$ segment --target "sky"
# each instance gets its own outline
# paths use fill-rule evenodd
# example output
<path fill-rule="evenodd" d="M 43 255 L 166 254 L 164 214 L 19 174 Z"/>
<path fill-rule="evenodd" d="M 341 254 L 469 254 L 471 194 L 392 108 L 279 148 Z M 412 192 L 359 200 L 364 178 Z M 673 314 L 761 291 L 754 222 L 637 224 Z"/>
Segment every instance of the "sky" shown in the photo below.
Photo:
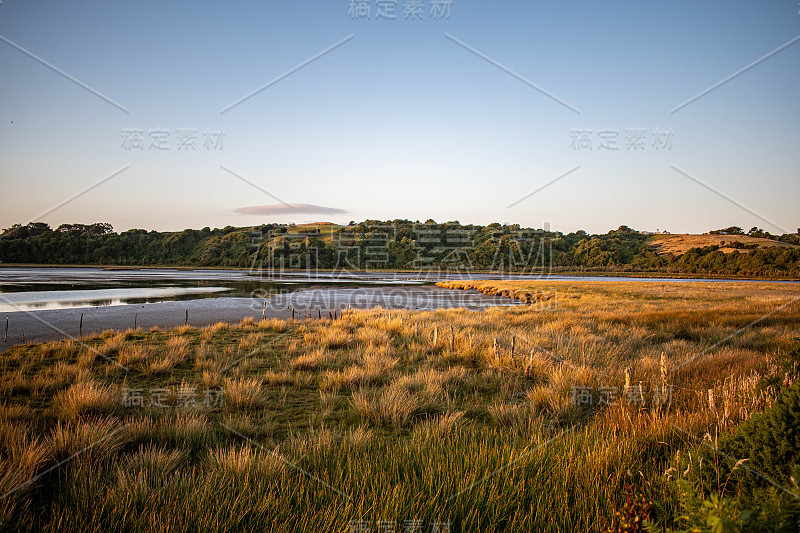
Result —
<path fill-rule="evenodd" d="M 795 1 L 513 1 L 423 0 L 209 2 L 1 0 L 0 11 L 0 227 L 40 220 L 49 224 L 109 222 L 120 232 L 134 227 L 160 231 L 291 222 L 409 219 L 484 224 L 496 222 L 602 234 L 623 224 L 640 230 L 700 233 L 733 225 L 779 233 L 798 231 L 800 188 L 800 5 Z"/>

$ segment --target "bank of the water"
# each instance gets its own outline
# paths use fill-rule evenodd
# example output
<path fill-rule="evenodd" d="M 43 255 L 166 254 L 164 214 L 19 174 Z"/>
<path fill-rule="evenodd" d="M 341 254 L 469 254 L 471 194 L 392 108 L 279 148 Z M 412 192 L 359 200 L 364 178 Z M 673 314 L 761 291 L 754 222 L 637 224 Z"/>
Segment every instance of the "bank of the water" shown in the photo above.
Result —
<path fill-rule="evenodd" d="M 799 278 L 772 276 L 758 277 L 708 273 L 687 273 L 664 271 L 577 270 L 568 270 L 552 269 L 545 272 L 528 273 L 520 272 L 503 272 L 488 270 L 472 270 L 469 275 L 477 275 L 494 277 L 537 276 L 541 277 L 560 276 L 571 278 L 591 277 L 608 278 L 624 278 L 698 280 L 744 281 L 781 281 L 800 282 Z M 166 264 L 162 265 L 116 265 L 94 264 L 46 264 L 24 263 L 0 263 L 0 272 L 5 268 L 84 268 L 99 269 L 107 271 L 156 270 L 197 271 L 229 271 L 253 273 L 257 275 L 258 271 L 248 267 L 181 265 Z M 419 270 L 395 269 L 372 269 L 368 272 L 373 274 L 426 275 Z M 284 272 L 298 274 L 313 272 L 329 274 L 346 272 L 340 269 L 315 269 L 310 271 L 306 269 L 285 269 Z M 432 273 L 459 276 L 458 270 L 451 272 L 444 270 L 431 270 Z"/>
<path fill-rule="evenodd" d="M 28 310 L 5 313 L 0 318 L 7 319 L 9 327 L 6 340 L 0 344 L 0 352 L 17 344 L 57 340 L 72 337 L 76 338 L 110 329 L 122 331 L 137 327 L 148 329 L 152 327 L 171 328 L 186 324 L 201 327 L 219 322 L 238 322 L 245 318 L 316 319 L 338 313 L 343 309 L 380 307 L 392 309 L 432 310 L 442 308 L 463 307 L 469 309 L 515 305 L 520 304 L 505 297 L 455 291 L 430 285 L 399 287 L 318 287 L 260 297 L 222 297 L 128 305 L 79 307 L 33 311 Z"/>

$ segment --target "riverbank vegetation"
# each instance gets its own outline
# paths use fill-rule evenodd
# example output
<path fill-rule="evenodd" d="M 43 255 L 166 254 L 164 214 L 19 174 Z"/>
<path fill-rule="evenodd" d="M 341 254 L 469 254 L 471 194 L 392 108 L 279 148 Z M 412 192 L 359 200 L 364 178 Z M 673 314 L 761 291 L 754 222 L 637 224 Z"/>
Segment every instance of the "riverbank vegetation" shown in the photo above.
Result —
<path fill-rule="evenodd" d="M 0 233 L 0 263 L 69 265 L 234 267 L 258 269 L 338 269 L 357 270 L 394 269 L 453 272 L 492 271 L 542 274 L 560 272 L 620 272 L 702 276 L 730 276 L 793 279 L 800 277 L 800 234 L 773 235 L 754 227 L 746 236 L 740 228 L 728 228 L 711 235 L 648 234 L 622 226 L 605 234 L 592 235 L 582 231 L 567 233 L 494 223 L 484 226 L 402 220 L 385 221 L 369 220 L 343 227 L 328 223 L 297 225 L 268 224 L 252 227 L 159 232 L 134 229 L 116 234 L 109 224 L 65 224 L 53 229 L 43 223 L 13 226 Z"/>
<path fill-rule="evenodd" d="M 345 310 L 338 319 L 244 321 L 198 328 L 108 331 L 96 337 L 14 347 L 0 355 L 0 526 L 8 530 L 127 531 L 344 531 L 418 527 L 423 531 L 642 531 L 649 520 L 654 531 L 684 530 L 709 531 L 715 519 L 736 527 L 797 531 L 798 501 L 797 382 L 800 353 L 800 288 L 788 283 L 476 282 L 451 288 L 474 289 L 523 299 L 530 304 L 477 311 L 458 309 L 430 311 Z"/>

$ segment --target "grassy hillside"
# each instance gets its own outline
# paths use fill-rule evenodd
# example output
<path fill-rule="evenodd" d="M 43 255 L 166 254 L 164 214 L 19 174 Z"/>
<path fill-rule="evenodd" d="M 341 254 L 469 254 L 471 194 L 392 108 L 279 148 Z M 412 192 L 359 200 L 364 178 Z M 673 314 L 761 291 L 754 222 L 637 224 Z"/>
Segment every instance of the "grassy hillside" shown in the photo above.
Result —
<path fill-rule="evenodd" d="M 777 247 L 797 249 L 799 245 L 786 242 L 782 242 L 765 238 L 742 235 L 720 235 L 706 234 L 700 235 L 678 234 L 658 234 L 650 237 L 647 242 L 661 255 L 681 255 L 692 249 L 698 248 L 717 247 L 719 251 L 727 254 L 741 252 L 748 253 L 753 250 L 760 250 Z"/>
<path fill-rule="evenodd" d="M 796 379 L 800 312 L 800 288 L 786 284 L 667 283 L 477 282 L 460 287 L 498 293 L 545 295 L 529 305 L 475 312 L 459 309 L 424 312 L 376 310 L 345 312 L 339 320 L 270 321 L 169 330 L 132 330 L 73 341 L 14 347 L 0 355 L 0 522 L 4 529 L 152 531 L 349 531 L 365 523 L 376 532 L 380 521 L 393 521 L 401 532 L 409 520 L 429 531 L 449 523 L 451 531 L 598 531 L 602 525 L 649 518 L 666 528 L 687 512 L 682 496 L 704 497 L 721 492 L 731 506 L 748 506 L 765 531 L 793 521 L 791 496 L 776 490 L 753 498 L 713 476 L 714 462 L 697 466 L 698 453 L 771 404 Z"/>

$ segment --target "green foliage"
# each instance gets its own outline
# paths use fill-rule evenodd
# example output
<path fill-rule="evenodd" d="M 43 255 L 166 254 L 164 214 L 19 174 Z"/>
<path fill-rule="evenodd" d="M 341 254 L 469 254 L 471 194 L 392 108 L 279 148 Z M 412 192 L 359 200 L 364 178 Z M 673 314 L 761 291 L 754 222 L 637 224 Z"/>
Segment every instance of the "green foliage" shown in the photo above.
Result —
<path fill-rule="evenodd" d="M 800 381 L 783 391 L 773 406 L 743 422 L 730 433 L 719 438 L 717 450 L 705 445 L 698 449 L 699 455 L 706 467 L 699 475 L 699 484 L 711 490 L 711 494 L 701 510 L 708 520 L 716 516 L 724 524 L 723 518 L 738 517 L 743 524 L 753 523 L 743 531 L 797 531 L 800 524 L 800 492 L 796 483 L 800 477 Z M 751 513 L 735 514 L 733 504 L 724 498 L 735 494 L 737 505 L 749 509 Z M 712 531 L 740 531 L 737 529 L 713 529 Z"/>
<path fill-rule="evenodd" d="M 735 503 L 730 500 L 712 492 L 707 499 L 702 499 L 691 484 L 684 480 L 678 480 L 679 485 L 682 489 L 681 504 L 683 514 L 678 520 L 685 529 L 675 530 L 667 530 L 671 533 L 739 533 L 746 530 L 745 526 L 750 523 L 752 513 L 748 511 L 740 511 Z"/>
<path fill-rule="evenodd" d="M 456 221 L 439 224 L 430 219 L 424 223 L 398 219 L 391 221 L 368 220 L 329 233 L 325 230 L 268 224 L 258 226 L 160 232 L 135 229 L 116 234 L 109 223 L 65 224 L 53 230 L 45 223 L 17 224 L 0 234 L 0 262 L 41 264 L 170 265 L 254 268 L 374 269 L 378 268 L 409 269 L 423 268 L 538 273 L 569 271 L 649 272 L 667 274 L 797 277 L 800 264 L 800 248 L 777 247 L 752 249 L 753 245 L 735 244 L 736 252 L 725 254 L 716 246 L 696 248 L 678 256 L 658 256 L 647 242 L 648 236 L 626 226 L 598 235 L 590 235 L 581 230 L 570 234 L 494 223 L 487 226 L 463 225 Z M 800 242 L 800 234 L 768 237 L 792 243 Z"/>
<path fill-rule="evenodd" d="M 738 226 L 733 226 L 717 230 L 713 230 L 709 232 L 710 234 L 723 235 L 745 235 L 745 234 L 742 228 Z"/>
<path fill-rule="evenodd" d="M 745 490 L 751 490 L 758 487 L 765 487 L 771 483 L 764 476 L 776 484 L 784 486 L 791 484 L 790 478 L 792 471 L 800 466 L 800 381 L 783 392 L 772 407 L 742 423 L 731 433 L 720 438 L 718 446 L 720 451 L 733 458 L 749 460 L 743 464 L 750 468 L 734 468 L 729 461 L 720 463 L 720 477 L 724 479 L 730 476 L 730 484 L 736 483 Z"/>
<path fill-rule="evenodd" d="M 699 483 L 693 484 L 685 479 L 679 479 L 677 483 L 680 493 L 680 515 L 676 521 L 678 529 L 667 528 L 662 529 L 653 523 L 647 523 L 647 530 L 652 533 L 664 531 L 668 533 L 749 533 L 775 532 L 794 533 L 798 530 L 797 514 L 791 517 L 784 500 L 782 505 L 774 492 L 770 494 L 761 494 L 762 498 L 748 510 L 741 497 L 726 497 L 713 490 L 706 496 Z"/>

